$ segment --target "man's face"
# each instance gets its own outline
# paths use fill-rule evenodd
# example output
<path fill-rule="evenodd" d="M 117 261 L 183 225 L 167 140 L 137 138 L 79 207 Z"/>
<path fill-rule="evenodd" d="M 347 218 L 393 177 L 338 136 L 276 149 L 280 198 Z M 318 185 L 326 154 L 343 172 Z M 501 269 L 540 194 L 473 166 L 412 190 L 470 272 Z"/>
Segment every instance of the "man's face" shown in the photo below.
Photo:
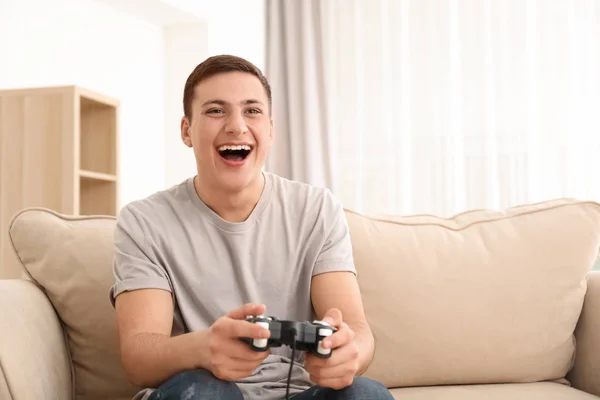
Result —
<path fill-rule="evenodd" d="M 269 115 L 268 99 L 264 88 L 258 78 L 248 72 L 228 72 L 214 75 L 202 81 L 196 86 L 192 109 L 191 123 L 185 117 L 182 121 L 182 138 L 185 144 L 194 149 L 200 180 L 208 181 L 230 191 L 238 191 L 259 179 L 272 142 L 272 121 Z"/>

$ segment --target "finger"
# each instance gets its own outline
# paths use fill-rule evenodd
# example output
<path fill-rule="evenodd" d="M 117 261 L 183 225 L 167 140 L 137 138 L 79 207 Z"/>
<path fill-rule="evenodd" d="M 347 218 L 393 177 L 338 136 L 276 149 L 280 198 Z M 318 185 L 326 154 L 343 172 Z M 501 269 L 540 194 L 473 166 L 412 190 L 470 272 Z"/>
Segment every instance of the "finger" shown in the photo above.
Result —
<path fill-rule="evenodd" d="M 248 303 L 244 305 L 227 313 L 226 316 L 233 319 L 240 320 L 244 319 L 248 316 L 262 315 L 265 312 L 266 306 L 263 304 Z"/>
<path fill-rule="evenodd" d="M 237 371 L 252 371 L 258 367 L 261 364 L 255 361 L 247 360 L 231 359 L 232 364 L 231 365 L 231 369 Z"/>
<path fill-rule="evenodd" d="M 266 359 L 270 353 L 269 351 L 256 351 L 248 349 L 242 353 L 235 354 L 231 354 L 230 357 L 233 360 L 240 361 L 245 361 L 253 363 L 259 363 Z"/>
<path fill-rule="evenodd" d="M 305 357 L 305 361 L 306 369 L 315 370 L 334 368 L 340 365 L 354 362 L 358 360 L 359 351 L 357 347 L 352 345 L 353 346 L 344 346 L 335 350 L 329 358 L 321 358 L 311 354 L 307 354 Z"/>
<path fill-rule="evenodd" d="M 245 321 L 231 319 L 226 322 L 227 326 L 227 332 L 229 337 L 234 338 L 266 339 L 270 337 L 270 330 L 260 325 Z"/>
<path fill-rule="evenodd" d="M 342 322 L 343 321 L 342 316 L 342 314 L 340 310 L 336 308 L 331 308 L 333 309 L 328 310 L 322 320 L 333 326 L 337 328 Z"/>
<path fill-rule="evenodd" d="M 327 349 L 335 349 L 343 346 L 351 342 L 354 338 L 355 334 L 346 323 L 342 322 L 337 331 L 332 335 L 322 340 L 322 346 Z"/>
<path fill-rule="evenodd" d="M 352 376 L 356 373 L 358 366 L 356 362 L 345 362 L 329 368 L 318 368 L 311 372 L 312 376 L 319 380 L 325 380 L 343 378 L 343 377 Z"/>
<path fill-rule="evenodd" d="M 270 351 L 256 351 L 251 349 L 248 344 L 241 341 L 237 341 L 228 347 L 226 354 L 229 358 L 237 360 L 245 360 L 255 362 L 265 359 L 268 355 Z"/>
<path fill-rule="evenodd" d="M 331 388 L 337 390 L 339 390 L 351 385 L 354 380 L 354 376 L 349 375 L 347 376 L 330 379 L 320 379 L 311 375 L 310 379 L 318 385 L 322 387 Z"/>

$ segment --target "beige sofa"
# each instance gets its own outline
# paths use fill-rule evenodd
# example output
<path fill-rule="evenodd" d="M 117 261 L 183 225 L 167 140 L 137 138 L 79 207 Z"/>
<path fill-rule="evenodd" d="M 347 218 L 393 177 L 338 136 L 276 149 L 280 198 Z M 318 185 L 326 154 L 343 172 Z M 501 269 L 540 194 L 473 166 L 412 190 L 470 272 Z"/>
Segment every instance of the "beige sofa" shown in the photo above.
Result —
<path fill-rule="evenodd" d="M 474 210 L 448 219 L 431 216 L 366 216 L 348 211 L 347 216 L 367 314 L 376 338 L 376 355 L 367 375 L 386 384 L 398 400 L 452 399 L 571 400 L 599 399 L 600 393 L 600 272 L 589 272 L 600 247 L 600 204 L 564 199 L 496 211 Z M 24 279 L 0 281 L 0 400 L 130 399 L 137 389 L 127 383 L 120 366 L 114 317 L 107 295 L 112 281 L 112 237 L 115 220 L 110 217 L 67 217 L 42 209 L 27 209 L 14 216 L 10 226 L 10 241 L 23 265 Z"/>

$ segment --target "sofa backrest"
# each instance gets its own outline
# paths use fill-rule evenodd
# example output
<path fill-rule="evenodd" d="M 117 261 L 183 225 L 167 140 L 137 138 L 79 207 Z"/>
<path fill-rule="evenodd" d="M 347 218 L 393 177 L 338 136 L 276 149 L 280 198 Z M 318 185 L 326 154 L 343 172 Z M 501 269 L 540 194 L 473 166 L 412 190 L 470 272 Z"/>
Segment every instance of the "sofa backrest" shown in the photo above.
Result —
<path fill-rule="evenodd" d="M 563 379 L 571 367 L 574 355 L 573 334 L 586 290 L 585 276 L 596 258 L 600 244 L 600 204 L 565 199 L 498 211 L 472 211 L 447 219 L 431 216 L 367 216 L 350 211 L 346 213 L 353 243 L 355 260 L 367 315 L 376 338 L 376 356 L 367 374 L 390 387 L 422 385 L 536 381 Z M 112 263 L 112 241 L 115 219 L 111 217 L 70 217 L 44 209 L 25 209 L 14 217 L 10 226 L 10 238 L 26 272 L 47 294 L 63 323 L 72 360 L 75 399 L 130 399 L 138 389 L 128 383 L 120 365 L 114 311 L 109 302 L 108 291 L 113 282 Z"/>
<path fill-rule="evenodd" d="M 367 216 L 348 211 L 347 216 L 365 309 L 376 338 L 376 353 L 374 362 L 367 374 L 391 387 L 451 384 L 508 383 L 543 381 L 565 381 L 566 374 L 572 368 L 575 354 L 574 333 L 586 292 L 586 276 L 596 260 L 600 246 L 600 203 L 561 199 L 519 206 L 500 211 L 474 210 L 448 218 L 426 215 L 404 216 Z"/>

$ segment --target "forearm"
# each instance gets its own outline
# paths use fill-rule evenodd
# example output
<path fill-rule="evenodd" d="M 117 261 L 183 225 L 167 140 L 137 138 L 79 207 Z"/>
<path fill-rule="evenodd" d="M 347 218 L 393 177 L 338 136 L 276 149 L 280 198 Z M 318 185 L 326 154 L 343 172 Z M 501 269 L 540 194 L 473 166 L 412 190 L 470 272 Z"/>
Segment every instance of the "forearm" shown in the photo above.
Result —
<path fill-rule="evenodd" d="M 360 323 L 349 324 L 350 328 L 354 331 L 355 335 L 354 339 L 359 349 L 359 356 L 358 363 L 359 365 L 357 375 L 362 375 L 368 368 L 374 356 L 374 338 L 371 330 L 368 324 L 366 322 Z"/>
<path fill-rule="evenodd" d="M 201 368 L 208 369 L 208 348 L 207 331 L 202 331 L 172 337 L 151 333 L 141 333 L 134 335 L 121 346 L 121 356 L 125 372 L 132 383 L 140 387 L 156 387 L 172 376 L 185 370 Z"/>

